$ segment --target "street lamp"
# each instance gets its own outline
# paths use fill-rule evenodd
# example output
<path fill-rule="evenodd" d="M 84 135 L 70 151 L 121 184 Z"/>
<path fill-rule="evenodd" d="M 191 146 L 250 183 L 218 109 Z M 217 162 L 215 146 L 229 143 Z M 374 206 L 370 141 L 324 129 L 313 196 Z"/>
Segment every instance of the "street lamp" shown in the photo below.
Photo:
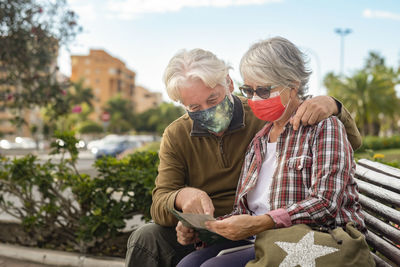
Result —
<path fill-rule="evenodd" d="M 340 64 L 340 74 L 343 75 L 344 65 L 344 37 L 352 32 L 352 30 L 347 28 L 348 29 L 342 29 L 336 28 L 335 31 L 335 33 L 339 34 L 341 38 L 341 47 Z"/>

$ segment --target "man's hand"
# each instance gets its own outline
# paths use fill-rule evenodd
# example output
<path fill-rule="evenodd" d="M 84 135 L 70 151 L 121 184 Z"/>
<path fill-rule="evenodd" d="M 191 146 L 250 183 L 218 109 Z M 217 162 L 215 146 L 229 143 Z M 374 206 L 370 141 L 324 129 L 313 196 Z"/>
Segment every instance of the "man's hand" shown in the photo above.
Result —
<path fill-rule="evenodd" d="M 290 122 L 293 126 L 294 130 L 298 129 L 300 125 L 300 121 L 304 125 L 313 125 L 327 118 L 332 115 L 336 115 L 338 112 L 338 108 L 335 101 L 332 97 L 326 96 L 316 96 L 303 102 L 299 107 L 294 117 L 291 118 Z"/>
<path fill-rule="evenodd" d="M 228 218 L 221 220 L 213 221 L 209 221 L 205 222 L 206 227 L 210 230 L 219 234 L 230 240 L 241 240 L 249 237 L 259 233 L 266 230 L 274 228 L 274 223 L 270 216 L 268 215 L 253 216 L 247 215 L 235 215 Z"/>
<path fill-rule="evenodd" d="M 183 225 L 181 221 L 179 221 L 176 227 L 177 237 L 177 241 L 182 245 L 188 245 L 196 242 L 197 240 L 197 234 L 194 230 Z"/>
<path fill-rule="evenodd" d="M 204 214 L 208 214 L 213 216 L 214 212 L 214 207 L 212 201 L 206 192 L 195 188 L 188 187 L 181 190 L 178 194 L 176 198 L 175 203 L 176 208 L 181 210 L 185 213 Z"/>

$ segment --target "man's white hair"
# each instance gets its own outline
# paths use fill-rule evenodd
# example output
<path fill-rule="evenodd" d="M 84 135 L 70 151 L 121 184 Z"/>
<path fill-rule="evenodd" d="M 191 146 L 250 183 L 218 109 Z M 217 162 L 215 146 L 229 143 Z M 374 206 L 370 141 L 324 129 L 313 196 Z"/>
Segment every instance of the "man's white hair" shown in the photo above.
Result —
<path fill-rule="evenodd" d="M 222 85 L 229 90 L 229 81 L 228 77 L 230 66 L 210 52 L 202 49 L 194 49 L 192 50 L 182 50 L 172 57 L 165 70 L 163 78 L 169 97 L 174 101 L 182 102 L 180 91 L 182 88 L 183 84 L 190 80 L 201 80 L 207 87 L 214 88 L 218 85 Z"/>

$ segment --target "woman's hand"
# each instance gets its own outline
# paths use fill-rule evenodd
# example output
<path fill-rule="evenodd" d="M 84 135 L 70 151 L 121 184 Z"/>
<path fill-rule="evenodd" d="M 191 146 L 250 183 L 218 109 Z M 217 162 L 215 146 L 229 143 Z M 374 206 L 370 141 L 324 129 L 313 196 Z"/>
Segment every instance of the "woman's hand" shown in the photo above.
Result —
<path fill-rule="evenodd" d="M 179 221 L 176 227 L 177 237 L 177 241 L 182 245 L 188 245 L 196 242 L 197 240 L 197 233 L 191 228 L 189 228 L 185 226 Z"/>
<path fill-rule="evenodd" d="M 236 215 L 222 220 L 212 221 L 207 221 L 205 224 L 208 229 L 221 235 L 228 239 L 233 240 L 241 240 L 249 237 L 274 227 L 274 223 L 271 218 L 267 215 L 254 216 L 246 215 Z"/>

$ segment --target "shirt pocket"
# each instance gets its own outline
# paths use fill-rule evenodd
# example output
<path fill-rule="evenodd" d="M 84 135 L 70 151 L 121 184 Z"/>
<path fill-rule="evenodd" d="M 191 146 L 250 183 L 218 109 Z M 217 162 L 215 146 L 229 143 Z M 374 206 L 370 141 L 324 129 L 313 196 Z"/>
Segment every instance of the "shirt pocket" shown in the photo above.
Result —
<path fill-rule="evenodd" d="M 287 165 L 288 169 L 292 169 L 299 171 L 301 171 L 306 168 L 311 168 L 312 164 L 312 157 L 308 156 L 301 156 L 297 157 L 293 157 L 288 159 L 287 161 Z"/>
<path fill-rule="evenodd" d="M 288 176 L 294 179 L 294 183 L 299 185 L 299 183 L 301 179 L 301 184 L 306 188 L 308 188 L 304 190 L 307 191 L 311 188 L 312 166 L 313 162 L 312 157 L 304 155 L 290 158 L 287 160 L 287 164 Z"/>

